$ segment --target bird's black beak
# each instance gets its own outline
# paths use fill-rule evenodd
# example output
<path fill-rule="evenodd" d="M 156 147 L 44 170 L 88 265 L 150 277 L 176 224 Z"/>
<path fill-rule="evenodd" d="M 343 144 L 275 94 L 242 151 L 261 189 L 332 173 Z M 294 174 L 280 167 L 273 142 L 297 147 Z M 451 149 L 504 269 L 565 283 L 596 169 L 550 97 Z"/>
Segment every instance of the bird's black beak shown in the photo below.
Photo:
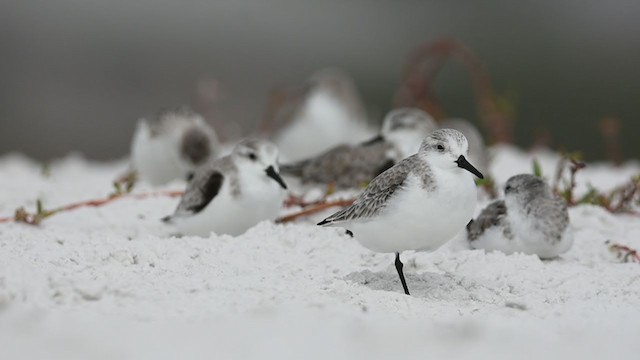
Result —
<path fill-rule="evenodd" d="M 482 179 L 484 178 L 482 174 L 470 163 L 467 160 L 463 155 L 460 155 L 458 159 L 455 162 L 457 163 L 458 167 L 462 168 L 470 172 L 475 175 L 479 178 Z"/>
<path fill-rule="evenodd" d="M 273 166 L 269 166 L 265 171 L 267 175 L 268 176 L 276 181 L 283 189 L 287 189 L 287 187 L 285 183 L 281 177 L 275 170 Z"/>

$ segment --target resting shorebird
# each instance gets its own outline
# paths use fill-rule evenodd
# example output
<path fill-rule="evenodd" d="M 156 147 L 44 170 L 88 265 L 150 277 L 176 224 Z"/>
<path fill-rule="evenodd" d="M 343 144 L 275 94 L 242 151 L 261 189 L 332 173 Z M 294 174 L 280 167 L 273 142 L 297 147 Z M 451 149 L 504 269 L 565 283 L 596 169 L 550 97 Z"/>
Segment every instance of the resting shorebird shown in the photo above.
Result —
<path fill-rule="evenodd" d="M 260 140 L 245 140 L 237 145 L 230 155 L 220 158 L 197 169 L 174 214 L 162 220 L 168 223 L 174 224 L 183 235 L 209 236 L 212 231 L 218 234 L 240 235 L 259 222 L 265 220 L 272 220 L 277 217 L 285 196 L 286 185 L 278 173 L 278 150 L 272 143 Z"/>
<path fill-rule="evenodd" d="M 205 121 L 202 116 L 186 107 L 181 107 L 162 111 L 152 118 L 139 120 L 133 139 L 131 149 L 131 166 L 137 173 L 139 178 L 155 185 L 161 185 L 176 179 L 185 179 L 190 176 L 197 167 L 215 156 L 218 145 L 218 141 L 215 132 Z"/>
<path fill-rule="evenodd" d="M 505 200 L 494 201 L 485 208 L 475 220 L 468 224 L 467 229 L 468 238 L 472 247 L 477 249 L 498 250 L 508 254 L 519 252 L 537 255 L 541 258 L 553 258 L 569 250 L 573 243 L 573 234 L 570 224 L 566 202 L 554 194 L 544 180 L 536 176 L 528 174 L 522 174 L 511 177 L 505 185 Z"/>
<path fill-rule="evenodd" d="M 290 112 L 290 121 L 274 135 L 273 139 L 282 154 L 283 159 L 289 162 L 299 161 L 316 155 L 340 144 L 355 144 L 365 140 L 372 134 L 367 121 L 366 115 L 356 88 L 351 79 L 344 73 L 335 69 L 326 69 L 316 73 L 311 77 L 303 98 Z"/>

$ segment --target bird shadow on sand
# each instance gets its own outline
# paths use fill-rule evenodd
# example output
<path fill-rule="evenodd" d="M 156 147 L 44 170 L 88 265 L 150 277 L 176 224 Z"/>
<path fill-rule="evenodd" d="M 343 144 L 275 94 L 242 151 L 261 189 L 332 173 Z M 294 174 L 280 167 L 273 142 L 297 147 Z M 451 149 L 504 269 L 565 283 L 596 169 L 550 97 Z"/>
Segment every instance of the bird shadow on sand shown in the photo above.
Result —
<path fill-rule="evenodd" d="M 496 290 L 486 284 L 480 283 L 474 280 L 461 277 L 448 273 L 443 274 L 433 273 L 425 273 L 419 274 L 405 273 L 406 282 L 412 297 L 427 298 L 435 300 L 456 300 L 469 301 L 488 300 L 496 296 Z M 373 290 L 396 292 L 397 293 L 403 293 L 401 282 L 396 272 L 372 272 L 368 270 L 357 272 L 346 275 L 345 280 L 365 286 Z"/>

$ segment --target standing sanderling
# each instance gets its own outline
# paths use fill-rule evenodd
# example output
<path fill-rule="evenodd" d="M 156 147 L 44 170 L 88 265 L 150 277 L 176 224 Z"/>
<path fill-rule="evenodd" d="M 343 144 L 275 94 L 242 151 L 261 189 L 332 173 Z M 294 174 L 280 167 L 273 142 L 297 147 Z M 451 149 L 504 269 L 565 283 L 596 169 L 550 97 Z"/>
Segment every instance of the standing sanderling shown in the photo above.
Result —
<path fill-rule="evenodd" d="M 275 220 L 282 205 L 285 195 L 286 185 L 279 174 L 277 165 L 278 151 L 275 145 L 267 141 L 251 139 L 243 141 L 236 146 L 231 154 L 204 165 L 197 169 L 174 214 L 162 220 L 168 223 L 174 224 L 183 235 L 209 236 L 212 231 L 219 234 L 239 235 L 262 220 Z"/>
<path fill-rule="evenodd" d="M 494 201 L 485 208 L 475 220 L 468 224 L 467 233 L 471 246 L 476 249 L 497 250 L 510 254 L 516 252 L 522 252 L 528 254 L 535 254 L 542 258 L 552 258 L 567 251 L 573 243 L 573 237 L 566 203 L 552 192 L 550 188 L 543 179 L 529 174 L 520 174 L 510 178 L 505 185 L 505 200 Z"/>
<path fill-rule="evenodd" d="M 385 117 L 380 135 L 366 142 L 356 145 L 342 145 L 334 148 L 314 158 L 281 167 L 282 174 L 300 177 L 303 183 L 334 184 L 339 187 L 347 188 L 361 186 L 389 168 L 399 161 L 417 152 L 423 139 L 431 132 L 437 128 L 435 121 L 427 114 L 421 110 L 414 108 L 401 108 L 392 111 Z"/>
<path fill-rule="evenodd" d="M 345 73 L 336 69 L 324 69 L 316 73 L 310 78 L 301 101 L 291 109 L 288 124 L 278 131 L 273 138 L 279 149 L 285 161 L 299 161 L 316 155 L 340 144 L 354 144 L 364 140 L 370 136 L 372 132 L 368 125 L 365 111 L 355 85 L 349 76 Z"/>
<path fill-rule="evenodd" d="M 161 185 L 173 180 L 181 178 L 186 179 L 200 165 L 205 163 L 214 156 L 217 150 L 218 142 L 217 137 L 213 129 L 207 124 L 202 116 L 186 107 L 180 107 L 161 111 L 152 118 L 139 120 L 133 139 L 131 149 L 131 166 L 137 173 L 140 179 L 147 181 L 153 185 Z"/>
<path fill-rule="evenodd" d="M 362 245 L 374 251 L 381 252 L 395 253 L 395 265 L 405 293 L 409 295 L 400 260 L 400 252 L 407 250 L 435 250 L 450 239 L 466 225 L 472 218 L 476 203 L 477 192 L 472 174 L 482 178 L 482 174 L 467 161 L 468 151 L 467 141 L 462 133 L 451 129 L 441 129 L 433 132 L 424 139 L 417 154 L 408 157 L 375 178 L 351 206 L 336 213 L 322 221 L 317 225 L 336 225 L 346 227 Z"/>

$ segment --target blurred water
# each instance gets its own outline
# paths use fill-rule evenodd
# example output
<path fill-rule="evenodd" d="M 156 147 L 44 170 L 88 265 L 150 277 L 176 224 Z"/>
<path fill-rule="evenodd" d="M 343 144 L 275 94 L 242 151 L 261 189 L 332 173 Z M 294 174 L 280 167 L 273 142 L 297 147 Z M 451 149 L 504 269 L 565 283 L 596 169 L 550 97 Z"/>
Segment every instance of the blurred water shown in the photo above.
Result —
<path fill-rule="evenodd" d="M 249 132 L 264 115 L 268 92 L 276 86 L 299 86 L 312 71 L 325 66 L 343 67 L 353 75 L 375 119 L 388 110 L 408 52 L 418 44 L 443 36 L 456 36 L 473 48 L 486 63 L 499 93 L 509 93 L 516 100 L 518 141 L 523 145 L 531 144 L 536 129 L 549 128 L 557 145 L 584 150 L 591 159 L 604 157 L 604 145 L 598 130 L 598 121 L 605 116 L 616 116 L 623 120 L 623 147 L 626 157 L 640 157 L 640 146 L 635 145 L 638 131 L 640 60 L 640 2 L 632 0 L 599 1 L 593 0 L 487 2 L 439 1 L 219 1 L 99 1 L 60 0 L 54 1 L 0 1 L 0 153 L 20 151 L 44 160 L 78 150 L 93 158 L 115 158 L 127 153 L 134 120 L 161 107 L 193 101 L 196 80 L 209 76 L 218 80 L 220 93 L 215 116 L 235 124 L 229 132 Z M 437 91 L 450 115 L 477 120 L 467 76 L 457 65 L 448 65 L 437 81 Z"/>

